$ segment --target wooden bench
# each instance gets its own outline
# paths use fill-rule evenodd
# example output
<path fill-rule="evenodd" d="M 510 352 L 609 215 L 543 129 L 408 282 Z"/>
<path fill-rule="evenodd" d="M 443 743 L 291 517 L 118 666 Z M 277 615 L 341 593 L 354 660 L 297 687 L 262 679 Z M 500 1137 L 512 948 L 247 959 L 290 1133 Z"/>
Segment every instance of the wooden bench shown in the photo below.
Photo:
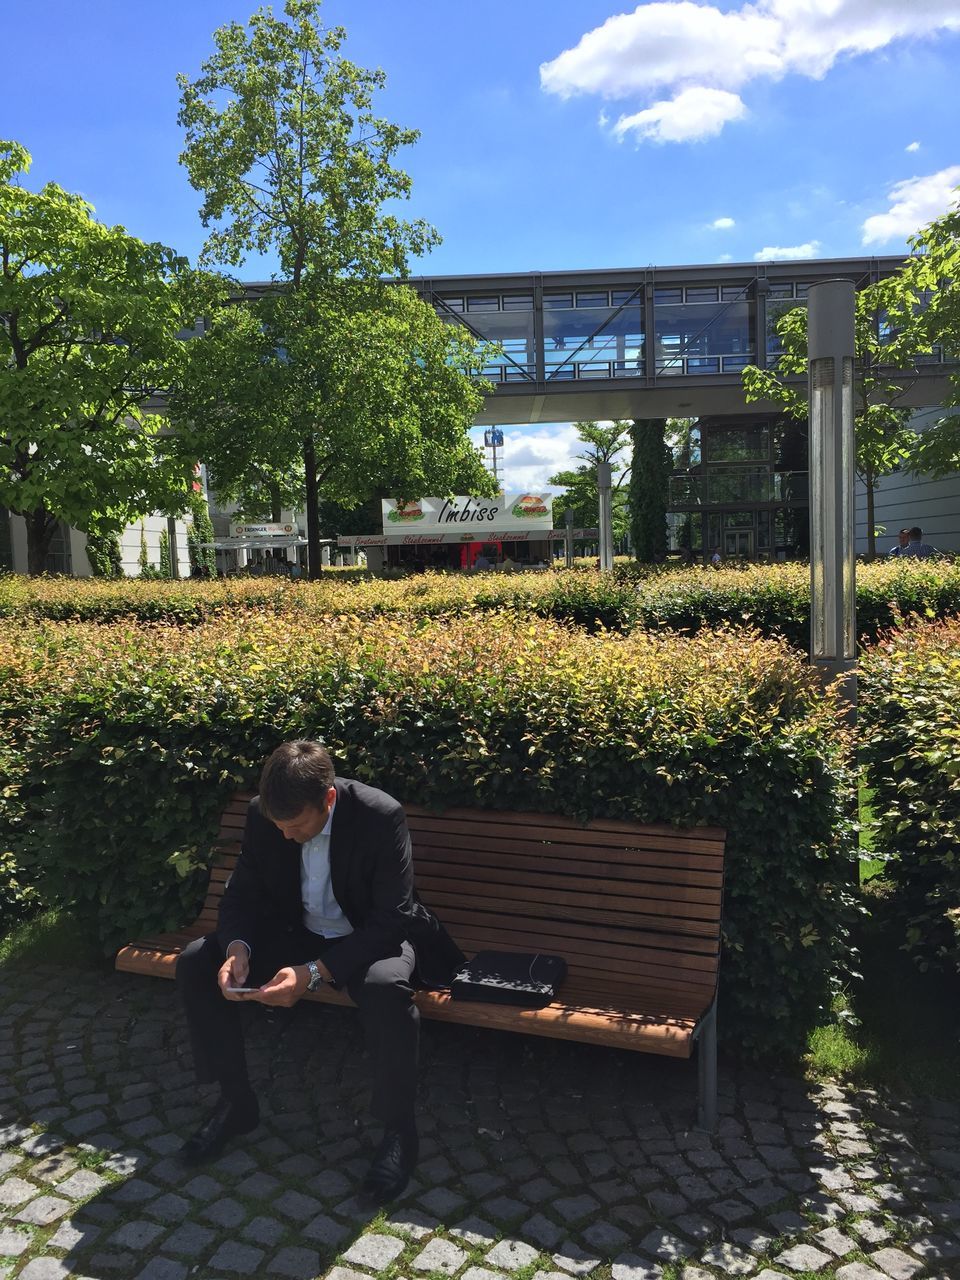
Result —
<path fill-rule="evenodd" d="M 725 832 L 704 826 L 688 830 L 600 819 L 582 825 L 566 817 L 461 809 L 440 813 L 411 806 L 406 811 L 413 840 L 417 889 L 468 956 L 486 948 L 564 955 L 569 969 L 557 1002 L 538 1010 L 452 1000 L 447 993 L 419 992 L 415 998 L 422 1014 L 429 1018 L 587 1042 L 688 1059 L 699 1042 L 699 1123 L 710 1131 L 716 1125 L 716 1000 L 719 963 Z M 115 963 L 121 971 L 173 978 L 177 956 L 192 939 L 215 929 L 220 898 L 238 855 L 248 797 L 236 796 L 224 812 L 206 901 L 197 920 L 180 931 L 146 938 L 122 948 Z M 349 1006 L 349 997 L 325 986 L 311 998 Z"/>

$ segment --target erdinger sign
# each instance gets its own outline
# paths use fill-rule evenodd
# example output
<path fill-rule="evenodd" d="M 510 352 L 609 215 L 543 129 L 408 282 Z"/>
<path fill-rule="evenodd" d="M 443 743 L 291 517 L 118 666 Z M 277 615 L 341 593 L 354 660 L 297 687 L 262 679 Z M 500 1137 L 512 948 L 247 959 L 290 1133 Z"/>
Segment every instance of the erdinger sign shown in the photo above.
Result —
<path fill-rule="evenodd" d="M 442 541 L 482 541 L 488 538 L 505 538 L 512 534 L 548 536 L 553 527 L 551 495 L 516 493 L 489 499 L 461 496 L 450 498 L 424 498 L 417 500 L 382 500 L 383 529 L 385 535 L 407 533 L 429 537 L 433 540 L 438 535 L 457 535 L 453 538 L 442 537 Z"/>

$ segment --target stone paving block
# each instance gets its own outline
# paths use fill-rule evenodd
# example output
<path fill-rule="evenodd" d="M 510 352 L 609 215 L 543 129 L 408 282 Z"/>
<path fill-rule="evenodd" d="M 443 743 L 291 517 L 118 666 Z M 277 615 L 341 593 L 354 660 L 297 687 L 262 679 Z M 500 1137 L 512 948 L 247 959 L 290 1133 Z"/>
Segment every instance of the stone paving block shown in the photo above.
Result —
<path fill-rule="evenodd" d="M 828 1227 L 812 1237 L 822 1247 L 838 1257 L 843 1257 L 858 1246 L 856 1242 L 845 1235 L 835 1227 Z"/>
<path fill-rule="evenodd" d="M 693 1248 L 688 1242 L 668 1232 L 660 1230 L 654 1230 L 642 1239 L 638 1246 L 642 1253 L 670 1262 L 680 1261 L 692 1254 Z"/>
<path fill-rule="evenodd" d="M 305 1195 L 295 1190 L 287 1190 L 274 1200 L 271 1207 L 283 1216 L 295 1222 L 304 1222 L 313 1217 L 323 1208 L 322 1203 L 314 1197 Z"/>
<path fill-rule="evenodd" d="M 474 1246 L 478 1246 L 493 1243 L 499 1233 L 497 1228 L 489 1222 L 474 1215 L 472 1215 L 450 1228 L 450 1233 Z"/>
<path fill-rule="evenodd" d="M 149 1247 L 163 1232 L 163 1227 L 143 1220 L 134 1220 L 123 1224 L 109 1237 L 107 1243 L 119 1246 L 124 1249 L 141 1250 Z"/>
<path fill-rule="evenodd" d="M 483 1211 L 495 1219 L 508 1222 L 515 1220 L 529 1211 L 529 1206 L 520 1201 L 508 1196 L 499 1196 L 484 1201 L 481 1207 Z"/>
<path fill-rule="evenodd" d="M 19 1177 L 12 1177 L 0 1184 L 0 1205 L 12 1207 L 22 1204 L 37 1194 L 39 1188 Z"/>
<path fill-rule="evenodd" d="M 48 1182 L 56 1182 L 66 1177 L 78 1167 L 76 1159 L 71 1155 L 65 1152 L 58 1152 L 31 1165 L 30 1177 Z M 2 1171 L 2 1163 L 3 1157 L 0 1157 L 0 1171 Z"/>
<path fill-rule="evenodd" d="M 75 1200 L 86 1199 L 96 1194 L 109 1183 L 107 1179 L 92 1170 L 84 1169 L 79 1169 L 63 1181 L 59 1182 L 56 1189 L 58 1194 L 65 1195 Z"/>
<path fill-rule="evenodd" d="M 514 1272 L 529 1265 L 536 1260 L 539 1255 L 538 1249 L 522 1241 L 507 1238 L 500 1241 L 483 1256 L 485 1261 L 502 1270 Z"/>
<path fill-rule="evenodd" d="M 9 1152 L 0 1153 L 0 1176 L 4 1175 L 17 1166 L 22 1162 L 22 1158 L 18 1155 Z"/>
<path fill-rule="evenodd" d="M 578 1244 L 568 1240 L 559 1250 L 552 1255 L 552 1259 L 555 1265 L 564 1271 L 576 1276 L 586 1276 L 602 1263 L 601 1257 L 583 1250 Z"/>
<path fill-rule="evenodd" d="M 458 1213 L 467 1202 L 463 1196 L 447 1188 L 438 1186 L 431 1189 L 419 1197 L 419 1203 L 423 1205 L 427 1211 L 442 1220 Z"/>
<path fill-rule="evenodd" d="M 75 1252 L 79 1250 L 88 1248 L 101 1234 L 101 1228 L 90 1223 L 68 1219 L 61 1223 L 57 1230 L 47 1241 L 47 1247 L 53 1248 L 67 1252 Z"/>
<path fill-rule="evenodd" d="M 718 1268 L 730 1276 L 748 1275 L 756 1269 L 757 1259 L 744 1249 L 725 1240 L 714 1245 L 702 1255 L 700 1261 L 705 1266 Z"/>
<path fill-rule="evenodd" d="M 784 1273 L 773 1270 L 769 1268 L 765 1268 L 755 1276 L 753 1280 L 790 1280 L 790 1278 Z"/>
<path fill-rule="evenodd" d="M 371 1233 L 359 1237 L 343 1254 L 345 1261 L 377 1271 L 384 1270 L 404 1251 L 404 1242 L 393 1236 Z"/>
<path fill-rule="evenodd" d="M 586 1218 L 600 1208 L 599 1202 L 592 1196 L 586 1193 L 575 1196 L 565 1196 L 555 1199 L 551 1206 L 558 1216 L 570 1223 L 576 1223 Z"/>
<path fill-rule="evenodd" d="M 25 1232 L 18 1231 L 5 1227 L 0 1227 L 0 1256 L 17 1257 L 31 1246 L 31 1236 Z"/>
<path fill-rule="evenodd" d="M 484 1169 L 466 1174 L 460 1180 L 463 1186 L 473 1195 L 477 1197 L 485 1196 L 506 1186 L 506 1179 L 501 1175 Z"/>
<path fill-rule="evenodd" d="M 489 1269 L 481 1267 L 474 1266 L 469 1268 L 463 1273 L 462 1280 L 504 1280 L 503 1273 L 493 1271 Z M 542 1272 L 537 1275 L 543 1275 L 548 1274 Z"/>
<path fill-rule="evenodd" d="M 158 1256 L 150 1260 L 144 1268 L 135 1276 L 133 1280 L 186 1280 L 188 1273 L 188 1267 L 182 1263 L 162 1256 Z"/>
<path fill-rule="evenodd" d="M 467 1260 L 469 1254 L 451 1241 L 434 1237 L 414 1259 L 411 1265 L 413 1269 L 423 1272 L 439 1271 L 451 1277 Z"/>
<path fill-rule="evenodd" d="M 73 1275 L 71 1268 L 66 1261 L 47 1256 L 30 1260 L 20 1273 L 21 1280 L 69 1280 Z"/>
<path fill-rule="evenodd" d="M 538 1204 L 555 1196 L 558 1189 L 554 1183 L 544 1177 L 536 1177 L 522 1184 L 518 1189 L 519 1194 L 528 1204 Z"/>
<path fill-rule="evenodd" d="M 525 1238 L 531 1239 L 544 1249 L 553 1249 L 561 1240 L 565 1234 L 563 1230 L 541 1213 L 537 1213 L 520 1226 L 520 1234 Z"/>
<path fill-rule="evenodd" d="M 582 1229 L 580 1233 L 589 1246 L 600 1251 L 611 1252 L 620 1249 L 628 1243 L 630 1238 L 626 1232 L 612 1223 L 605 1221 L 597 1221 Z"/>
<path fill-rule="evenodd" d="M 885 1273 L 858 1261 L 842 1265 L 836 1273 L 837 1280 L 888 1280 Z"/>
<path fill-rule="evenodd" d="M 336 1266 L 327 1273 L 326 1280 L 369 1280 L 369 1277 L 365 1274 L 343 1266 Z"/>
<path fill-rule="evenodd" d="M 667 1191 L 659 1190 L 649 1191 L 646 1197 L 647 1202 L 658 1218 L 670 1218 L 683 1213 L 690 1207 L 688 1201 L 683 1197 Z"/>
<path fill-rule="evenodd" d="M 110 1194 L 110 1199 L 123 1204 L 137 1204 L 144 1203 L 160 1194 L 160 1187 L 144 1179 L 133 1177 L 114 1187 Z"/>
<path fill-rule="evenodd" d="M 350 1191 L 351 1187 L 350 1181 L 335 1169 L 326 1169 L 310 1178 L 306 1184 L 310 1191 L 325 1199 L 341 1198 Z"/>
<path fill-rule="evenodd" d="M 213 1201 L 223 1190 L 223 1185 L 205 1173 L 194 1177 L 180 1187 L 183 1192 L 193 1198 L 207 1202 Z"/>
<path fill-rule="evenodd" d="M 718 1224 L 712 1219 L 697 1215 L 687 1214 L 676 1217 L 672 1223 L 683 1235 L 699 1244 L 707 1244 L 721 1232 Z"/>
<path fill-rule="evenodd" d="M 205 1251 L 215 1238 L 215 1232 L 208 1228 L 194 1222 L 185 1222 L 164 1240 L 163 1246 L 165 1251 L 188 1257 L 196 1257 Z"/>
<path fill-rule="evenodd" d="M 787 1194 L 786 1190 L 777 1186 L 775 1183 L 771 1185 L 760 1185 L 756 1187 L 745 1187 L 741 1189 L 740 1196 L 747 1200 L 758 1209 L 762 1210 L 780 1202 L 786 1198 Z"/>
<path fill-rule="evenodd" d="M 731 1240 L 755 1254 L 761 1254 L 767 1252 L 773 1242 L 773 1237 L 753 1227 L 745 1227 L 732 1230 L 729 1234 Z"/>
<path fill-rule="evenodd" d="M 65 1140 L 57 1134 L 48 1132 L 37 1134 L 32 1134 L 21 1141 L 20 1146 L 27 1155 L 33 1157 L 42 1157 L 61 1150 L 65 1144 Z"/>
<path fill-rule="evenodd" d="M 288 1246 L 282 1249 L 271 1259 L 266 1268 L 268 1274 L 287 1277 L 291 1280 L 313 1280 L 320 1269 L 320 1257 L 316 1250 Z"/>
<path fill-rule="evenodd" d="M 752 1216 L 752 1209 L 741 1200 L 730 1199 L 717 1202 L 709 1206 L 709 1212 L 731 1225 L 743 1221 Z"/>
<path fill-rule="evenodd" d="M 910 1256 L 898 1248 L 886 1247 L 869 1254 L 871 1262 L 893 1280 L 910 1280 L 913 1276 L 924 1268 L 924 1263 Z"/>
<path fill-rule="evenodd" d="M 48 1226 L 71 1211 L 74 1207 L 70 1201 L 54 1196 L 41 1196 L 29 1202 L 17 1211 L 14 1216 L 19 1221 L 38 1226 Z"/>
<path fill-rule="evenodd" d="M 766 1220 L 775 1230 L 777 1234 L 785 1236 L 793 1236 L 806 1231 L 810 1225 L 807 1220 L 791 1210 L 772 1214 Z"/>
<path fill-rule="evenodd" d="M 200 1210 L 200 1216 L 218 1226 L 223 1228 L 232 1229 L 237 1227 L 247 1218 L 247 1212 L 239 1202 L 230 1197 L 223 1197 Z"/>
<path fill-rule="evenodd" d="M 817 1249 L 813 1246 L 808 1244 L 799 1244 L 778 1255 L 774 1260 L 779 1265 L 797 1272 L 812 1271 L 817 1271 L 833 1261 L 829 1253 Z"/>
<path fill-rule="evenodd" d="M 928 1262 L 933 1262 L 956 1259 L 960 1258 L 960 1243 L 945 1236 L 924 1236 L 911 1242 L 908 1246 L 913 1253 Z"/>
<path fill-rule="evenodd" d="M 168 1192 L 149 1203 L 144 1210 L 147 1214 L 161 1222 L 172 1225 L 181 1222 L 190 1215 L 192 1206 L 186 1199 L 171 1192 Z"/>
<path fill-rule="evenodd" d="M 662 1274 L 662 1268 L 658 1265 L 631 1253 L 623 1253 L 613 1260 L 612 1271 L 613 1280 L 657 1280 Z"/>

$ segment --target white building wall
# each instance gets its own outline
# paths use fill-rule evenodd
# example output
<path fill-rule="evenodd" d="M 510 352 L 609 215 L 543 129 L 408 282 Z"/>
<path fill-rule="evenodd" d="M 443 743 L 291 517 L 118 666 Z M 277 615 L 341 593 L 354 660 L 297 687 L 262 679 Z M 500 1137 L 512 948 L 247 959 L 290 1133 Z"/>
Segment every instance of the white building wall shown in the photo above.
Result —
<path fill-rule="evenodd" d="M 935 480 L 900 471 L 881 478 L 875 489 L 875 526 L 884 531 L 877 536 L 877 550 L 881 555 L 897 544 L 899 529 L 918 526 L 923 529 L 924 541 L 943 551 L 960 553 L 960 471 Z M 858 555 L 867 553 L 866 498 L 865 487 L 858 481 L 856 495 L 856 548 Z M 910 425 L 921 431 L 944 413 L 941 408 L 918 410 Z"/>
<path fill-rule="evenodd" d="M 153 567 L 160 568 L 160 535 L 168 529 L 167 517 L 155 514 L 126 527 L 120 538 L 120 545 L 123 571 L 125 575 L 135 577 L 140 574 L 141 530 L 146 544 L 148 561 Z M 178 558 L 178 575 L 182 578 L 190 577 L 190 571 L 186 526 L 182 518 L 175 521 Z"/>

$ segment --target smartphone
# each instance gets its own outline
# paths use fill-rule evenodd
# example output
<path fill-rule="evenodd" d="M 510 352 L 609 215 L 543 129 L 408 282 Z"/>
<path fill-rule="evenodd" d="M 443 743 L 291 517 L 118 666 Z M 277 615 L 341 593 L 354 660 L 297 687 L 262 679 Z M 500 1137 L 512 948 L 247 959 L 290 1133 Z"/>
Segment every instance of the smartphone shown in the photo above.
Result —
<path fill-rule="evenodd" d="M 240 986 L 238 987 L 228 987 L 227 990 L 233 993 L 245 993 L 258 992 L 262 989 L 259 987 L 250 987 Z"/>

